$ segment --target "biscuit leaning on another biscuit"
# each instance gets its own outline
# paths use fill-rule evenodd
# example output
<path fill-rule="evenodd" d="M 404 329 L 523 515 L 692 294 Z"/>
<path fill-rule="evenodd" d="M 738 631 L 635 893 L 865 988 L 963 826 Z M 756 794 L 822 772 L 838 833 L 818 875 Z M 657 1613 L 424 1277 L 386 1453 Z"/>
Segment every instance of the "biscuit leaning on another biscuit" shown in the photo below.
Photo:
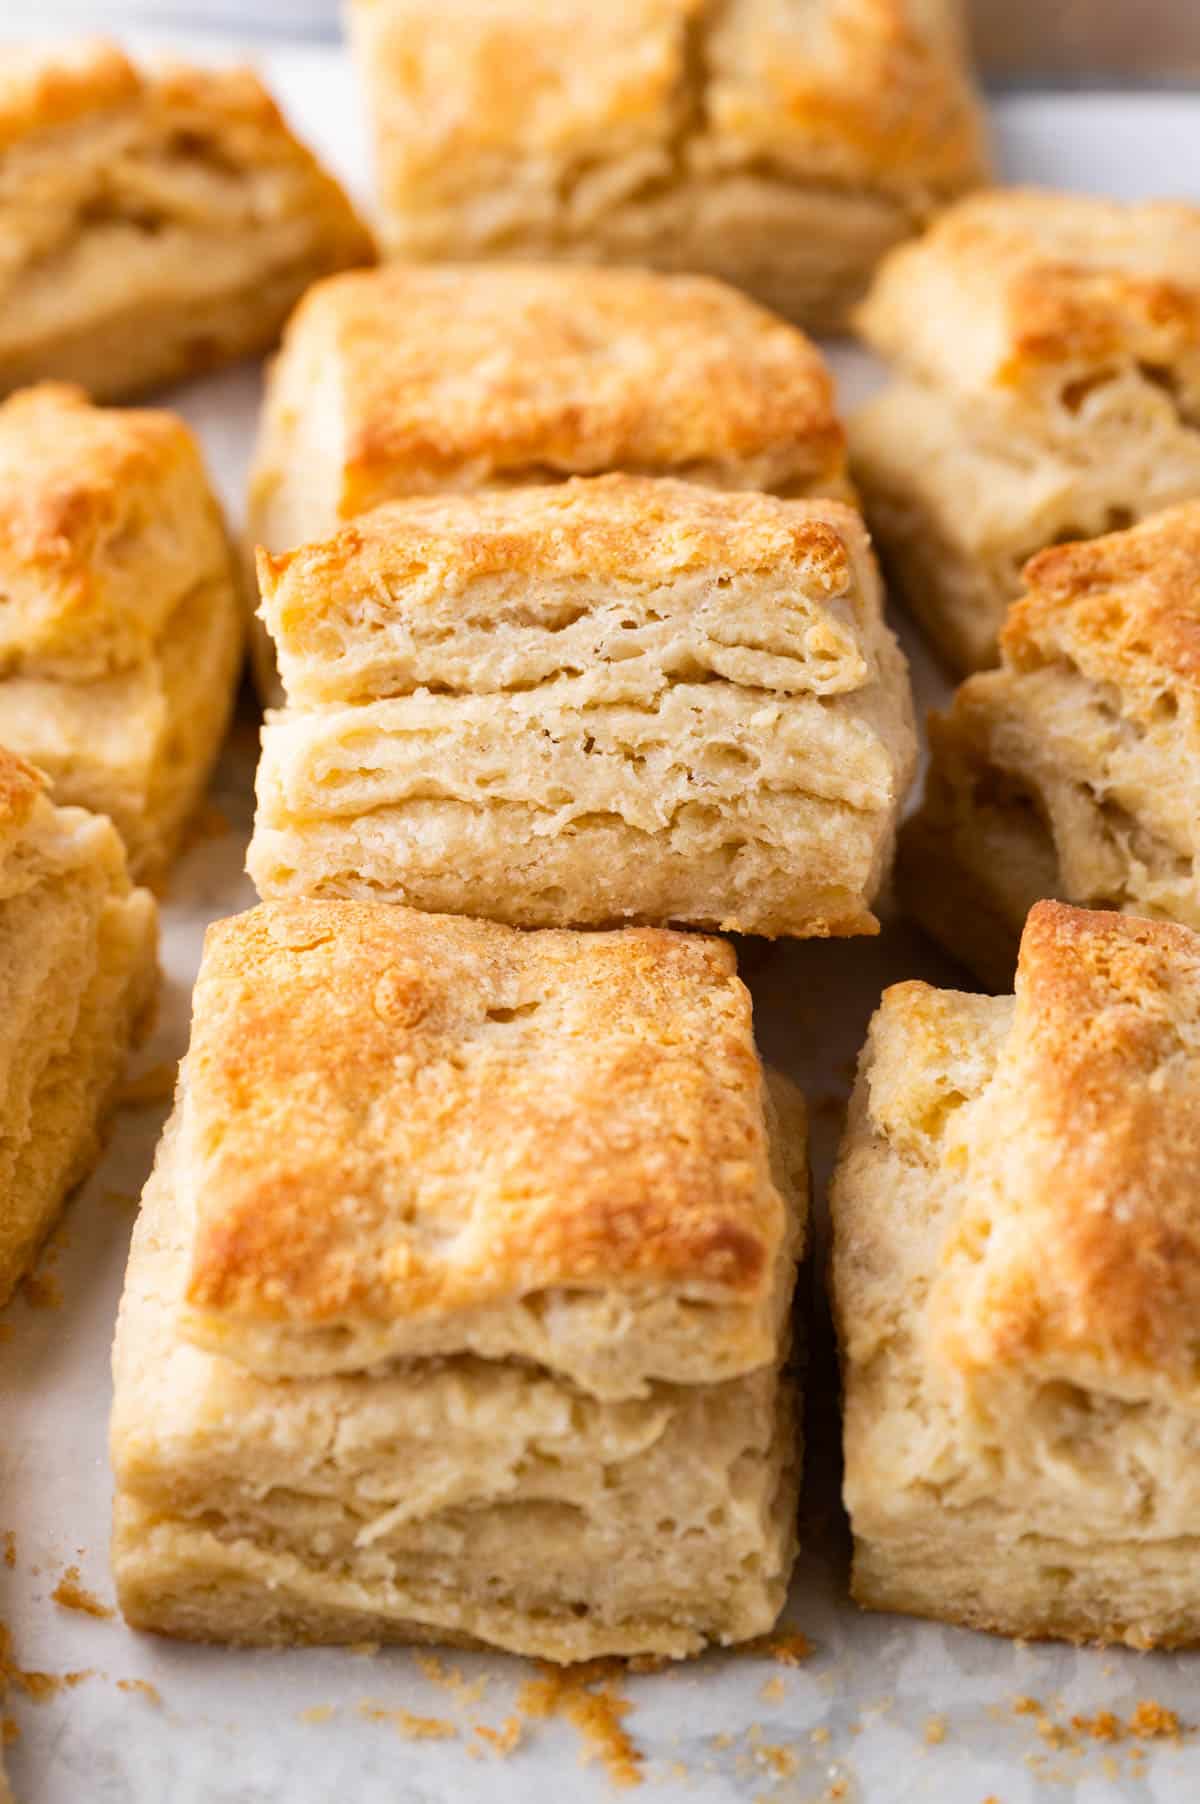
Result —
<path fill-rule="evenodd" d="M 931 763 L 924 805 L 901 831 L 897 889 L 907 910 L 991 986 L 1009 986 L 1027 910 L 1041 896 L 1176 920 L 1200 929 L 1200 816 L 1196 796 L 1200 750 L 1200 505 L 1199 500 L 1162 513 L 1121 534 L 1043 551 L 1026 569 L 1027 594 L 1011 609 L 1001 640 L 1002 667 L 972 676 L 960 687 L 948 712 L 930 722 Z"/>

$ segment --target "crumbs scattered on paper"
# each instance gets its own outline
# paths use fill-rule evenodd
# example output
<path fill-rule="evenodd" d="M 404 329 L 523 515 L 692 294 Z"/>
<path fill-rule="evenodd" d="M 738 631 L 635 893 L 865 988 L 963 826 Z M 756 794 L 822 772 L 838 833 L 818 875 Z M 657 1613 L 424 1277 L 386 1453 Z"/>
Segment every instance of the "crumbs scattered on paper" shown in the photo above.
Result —
<path fill-rule="evenodd" d="M 314 1725 L 321 1725 L 333 1719 L 337 1714 L 337 1707 L 329 1704 L 322 1704 L 308 1707 L 299 1713 L 299 1720 L 304 1723 Z"/>
<path fill-rule="evenodd" d="M 786 1666 L 797 1667 L 813 1654 L 813 1645 L 806 1635 L 799 1631 L 785 1628 L 754 1640 L 747 1644 L 746 1651 L 754 1655 L 769 1657 Z"/>
<path fill-rule="evenodd" d="M 510 1715 L 497 1730 L 481 1723 L 472 1724 L 474 1734 L 500 1756 L 506 1758 L 520 1745 L 523 1733 L 522 1723 L 518 1715 Z"/>
<path fill-rule="evenodd" d="M 458 1732 L 456 1725 L 445 1719 L 417 1715 L 404 1708 L 387 1707 L 365 1699 L 358 1707 L 358 1714 L 365 1720 L 389 1724 L 407 1740 L 445 1740 L 457 1738 Z"/>
<path fill-rule="evenodd" d="M 52 1600 L 60 1607 L 99 1619 L 111 1619 L 114 1615 L 113 1609 L 105 1605 L 91 1592 L 82 1585 L 78 1566 L 68 1566 L 51 1595 Z"/>
<path fill-rule="evenodd" d="M 518 1698 L 518 1710 L 531 1720 L 561 1716 L 579 1731 L 584 1744 L 582 1757 L 585 1762 L 594 1757 L 601 1759 L 611 1783 L 625 1788 L 642 1783 L 643 1756 L 621 1722 L 633 1705 L 615 1689 L 623 1669 L 620 1661 L 598 1660 L 562 1669 L 539 1663 L 542 1678 L 525 1683 Z"/>
<path fill-rule="evenodd" d="M 117 1688 L 124 1693 L 142 1696 L 153 1706 L 160 1707 L 162 1703 L 161 1695 L 157 1687 L 150 1682 L 142 1679 L 132 1678 L 117 1680 Z"/>

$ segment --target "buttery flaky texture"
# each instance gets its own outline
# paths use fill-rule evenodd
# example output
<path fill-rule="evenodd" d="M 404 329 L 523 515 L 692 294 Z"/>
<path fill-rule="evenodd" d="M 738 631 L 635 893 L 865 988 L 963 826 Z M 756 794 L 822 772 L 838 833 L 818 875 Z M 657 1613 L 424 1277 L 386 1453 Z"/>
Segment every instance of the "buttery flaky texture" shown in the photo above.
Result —
<path fill-rule="evenodd" d="M 350 0 L 349 22 L 372 121 L 385 250 L 394 258 L 423 261 L 524 257 L 585 260 L 699 271 L 727 278 L 785 314 L 817 329 L 840 328 L 881 255 L 988 173 L 980 111 L 969 80 L 958 0 L 821 0 L 800 8 L 769 0 L 628 0 L 604 7 L 582 0 L 475 0 L 434 13 L 421 0 Z"/>
<path fill-rule="evenodd" d="M 724 943 L 643 928 L 607 935 L 535 932 L 363 903 L 270 904 L 211 929 L 196 995 L 192 1046 L 135 1237 L 115 1348 L 116 1577 L 122 1606 L 132 1624 L 192 1638 L 250 1642 L 428 1640 L 489 1644 L 565 1662 L 602 1654 L 687 1654 L 769 1629 L 783 1603 L 794 1545 L 798 1447 L 786 1358 L 791 1296 L 807 1211 L 802 1105 L 768 1091 L 753 1045 L 749 1001 Z"/>
<path fill-rule="evenodd" d="M 264 615 L 278 651 L 289 707 L 267 719 L 249 867 L 261 894 L 373 898 L 539 926 L 679 922 L 759 933 L 815 936 L 876 931 L 871 904 L 885 873 L 916 751 L 906 667 L 882 619 L 878 575 L 859 515 L 835 501 L 788 501 L 664 480 L 609 475 L 554 486 L 385 504 L 323 543 L 259 561 Z"/>
<path fill-rule="evenodd" d="M 156 875 L 166 866 L 208 778 L 227 725 L 241 664 L 243 629 L 235 563 L 196 441 L 182 421 L 167 412 L 96 409 L 76 387 L 44 383 L 0 403 L 0 739 L 50 776 L 57 800 L 109 814 L 124 837 L 135 876 Z"/>
<path fill-rule="evenodd" d="M 0 1103 L 0 1305 L 30 1265 L 70 1189 L 85 1176 L 98 1151 L 100 1132 L 130 1044 L 148 1016 L 157 982 L 157 914 L 148 892 L 131 888 L 122 845 L 110 822 L 75 808 L 54 807 L 40 773 L 0 747 Z"/>
<path fill-rule="evenodd" d="M 924 238 L 889 255 L 856 319 L 869 344 L 895 365 L 895 380 L 851 422 L 852 459 L 875 535 L 908 604 L 952 665 L 963 671 L 993 666 L 1007 605 L 1020 593 L 1020 570 L 1031 555 L 1052 543 L 1098 537 L 1200 493 L 1200 208 L 1171 203 L 1134 204 L 1020 189 L 971 196 L 947 212 Z"/>
<path fill-rule="evenodd" d="M 1002 667 L 970 677 L 959 689 L 949 712 L 931 723 L 931 766 L 924 806 L 902 831 L 898 878 L 902 899 L 910 912 L 995 989 L 1009 987 L 1027 910 L 1040 896 L 1200 924 L 1200 501 L 1166 511 L 1123 533 L 1041 552 L 1026 568 L 1027 594 L 1012 608 L 1001 639 Z"/>
<path fill-rule="evenodd" d="M 6 48 L 0 75 L 0 392 L 49 377 L 79 382 L 98 398 L 119 398 L 270 347 L 295 301 L 315 278 L 372 258 L 372 241 L 339 187 L 294 136 L 255 74 L 246 69 L 204 70 L 174 65 L 142 72 L 111 43 L 85 42 L 34 49 Z"/>
<path fill-rule="evenodd" d="M 1200 1641 L 1194 1524 L 1200 1493 L 1200 1218 L 1195 1181 L 1200 1145 L 1200 935 L 1182 926 L 1042 902 L 1032 909 L 1022 943 L 1015 1000 L 949 993 L 914 982 L 889 989 L 871 1028 L 833 1188 L 834 1282 L 845 1395 L 845 1492 L 855 1537 L 853 1591 L 859 1602 L 1018 1635 L 1175 1646 Z"/>
<path fill-rule="evenodd" d="M 269 381 L 249 495 L 249 542 L 279 553 L 324 538 L 370 507 L 403 496 L 534 484 L 615 470 L 676 476 L 718 487 L 852 498 L 832 380 L 819 351 L 800 332 L 725 285 L 701 277 L 529 263 L 428 268 L 397 266 L 337 276 L 311 290 L 290 321 Z M 260 627 L 253 639 L 256 673 L 269 703 L 281 699 L 268 642 Z"/>

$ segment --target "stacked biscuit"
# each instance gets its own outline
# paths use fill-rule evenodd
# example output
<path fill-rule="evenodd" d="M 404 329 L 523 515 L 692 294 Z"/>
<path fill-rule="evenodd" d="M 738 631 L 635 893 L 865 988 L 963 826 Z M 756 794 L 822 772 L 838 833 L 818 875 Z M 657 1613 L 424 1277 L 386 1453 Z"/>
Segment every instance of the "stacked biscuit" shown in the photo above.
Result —
<path fill-rule="evenodd" d="M 210 930 L 178 1101 L 138 1223 L 115 1352 L 116 1581 L 128 1620 L 178 1635 L 248 1642 L 426 1640 L 488 1644 L 563 1661 L 604 1653 L 681 1655 L 765 1631 L 782 1606 L 794 1547 L 798 1450 L 786 1358 L 791 1292 L 806 1210 L 802 1116 L 781 1124 L 753 1048 L 749 1004 L 725 945 L 672 932 L 542 933 L 377 905 L 270 903 Z"/>

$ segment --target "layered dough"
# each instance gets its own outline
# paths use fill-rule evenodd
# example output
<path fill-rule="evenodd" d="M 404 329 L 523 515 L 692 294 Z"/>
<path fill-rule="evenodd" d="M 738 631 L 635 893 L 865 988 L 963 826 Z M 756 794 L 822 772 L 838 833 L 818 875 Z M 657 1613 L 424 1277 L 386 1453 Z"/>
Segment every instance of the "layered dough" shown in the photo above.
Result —
<path fill-rule="evenodd" d="M 787 1359 L 791 1295 L 807 1212 L 803 1107 L 789 1091 L 768 1099 L 731 953 L 713 941 L 641 930 L 612 935 L 537 934 L 363 904 L 271 904 L 213 930 L 197 990 L 195 1027 L 179 1101 L 142 1206 L 117 1330 L 112 1446 L 118 1488 L 114 1558 L 120 1603 L 131 1624 L 181 1636 L 258 1644 L 374 1640 L 485 1644 L 559 1661 L 637 1652 L 678 1657 L 765 1632 L 782 1609 L 794 1550 L 799 1448 Z"/>
<path fill-rule="evenodd" d="M 547 257 L 702 271 L 739 283 L 774 308 L 818 330 L 838 329 L 878 259 L 949 200 L 987 178 L 980 114 L 967 71 L 961 10 L 953 0 L 828 0 L 799 10 L 756 0 L 711 9 L 696 0 L 642 0 L 617 12 L 580 3 L 472 5 L 436 22 L 416 0 L 354 0 L 349 20 L 373 127 L 385 249 L 405 260 Z M 515 63 L 524 72 L 519 97 L 509 75 Z"/>
<path fill-rule="evenodd" d="M 123 836 L 135 875 L 153 877 L 165 870 L 212 770 L 229 718 L 241 664 L 243 632 L 235 566 L 221 516 L 193 437 L 180 420 L 165 412 L 97 410 L 76 389 L 47 383 L 14 396 L 0 408 L 0 577 L 9 599 L 0 633 L 0 737 L 50 776 L 58 799 L 110 815 Z"/>
<path fill-rule="evenodd" d="M 833 1187 L 834 1281 L 845 1399 L 845 1497 L 856 1541 L 852 1587 L 860 1603 L 1008 1633 L 1155 1646 L 1200 1641 L 1200 1601 L 1194 1581 L 1195 1511 L 1200 1494 L 1200 1424 L 1196 1412 L 1194 1309 L 1200 1277 L 1200 1224 L 1195 1207 L 1197 1027 L 1200 1022 L 1200 937 L 1183 927 L 1038 903 L 1025 929 L 1015 1002 L 903 984 L 886 992 L 869 1034 Z"/>
<path fill-rule="evenodd" d="M 327 544 L 263 563 L 266 619 L 278 646 L 290 706 L 267 722 L 249 867 L 262 894 L 377 898 L 537 925 L 680 921 L 771 934 L 824 935 L 875 931 L 870 905 L 883 879 L 916 752 L 906 669 L 881 616 L 878 580 L 858 517 L 842 506 L 710 493 L 689 485 L 615 477 L 545 489 L 382 507 Z"/>
<path fill-rule="evenodd" d="M 142 73 L 113 45 L 89 42 L 42 50 L 7 50 L 0 85 L 0 392 L 50 377 L 80 383 L 99 399 L 118 398 L 269 348 L 295 301 L 313 279 L 371 258 L 371 240 L 340 189 L 292 134 L 267 92 L 250 70 L 205 71 L 175 66 Z"/>
<path fill-rule="evenodd" d="M 924 805 L 901 835 L 900 893 L 908 910 L 993 987 L 1008 987 L 1027 910 L 1043 895 L 1200 926 L 1196 791 L 1200 781 L 1200 723 L 1196 652 L 1200 639 L 1200 503 L 1188 503 L 1118 535 L 1042 553 L 1026 570 L 1027 592 L 1012 609 L 1002 637 L 1002 668 L 967 679 L 947 714 L 931 722 L 931 767 Z"/>
<path fill-rule="evenodd" d="M 1025 190 L 999 190 L 967 199 L 948 211 L 924 239 L 889 256 L 855 319 L 868 344 L 894 365 L 895 379 L 850 422 L 853 466 L 880 549 L 906 601 L 953 669 L 970 672 L 996 664 L 998 635 L 1028 559 L 1046 546 L 1112 533 L 1200 491 L 1200 209 L 1165 203 L 1139 205 Z"/>
<path fill-rule="evenodd" d="M 74 808 L 54 808 L 36 772 L 0 748 L 0 992 L 5 998 L 0 1074 L 4 1111 L 0 1146 L 0 1303 L 7 1300 L 49 1231 L 69 1190 L 85 1176 L 98 1151 L 100 1131 L 133 1038 L 146 1019 L 156 987 L 157 910 L 148 892 L 130 887 L 123 848 L 111 824 Z"/>
<path fill-rule="evenodd" d="M 831 376 L 818 350 L 798 331 L 731 288 L 705 278 L 616 269 L 527 264 L 400 266 L 348 273 L 315 286 L 295 312 L 270 375 L 249 493 L 249 542 L 280 552 L 324 538 L 373 506 L 402 496 L 533 485 L 612 470 L 671 475 L 717 487 L 851 498 Z M 260 629 L 254 640 L 256 670 L 265 699 L 280 699 L 271 650 Z"/>

